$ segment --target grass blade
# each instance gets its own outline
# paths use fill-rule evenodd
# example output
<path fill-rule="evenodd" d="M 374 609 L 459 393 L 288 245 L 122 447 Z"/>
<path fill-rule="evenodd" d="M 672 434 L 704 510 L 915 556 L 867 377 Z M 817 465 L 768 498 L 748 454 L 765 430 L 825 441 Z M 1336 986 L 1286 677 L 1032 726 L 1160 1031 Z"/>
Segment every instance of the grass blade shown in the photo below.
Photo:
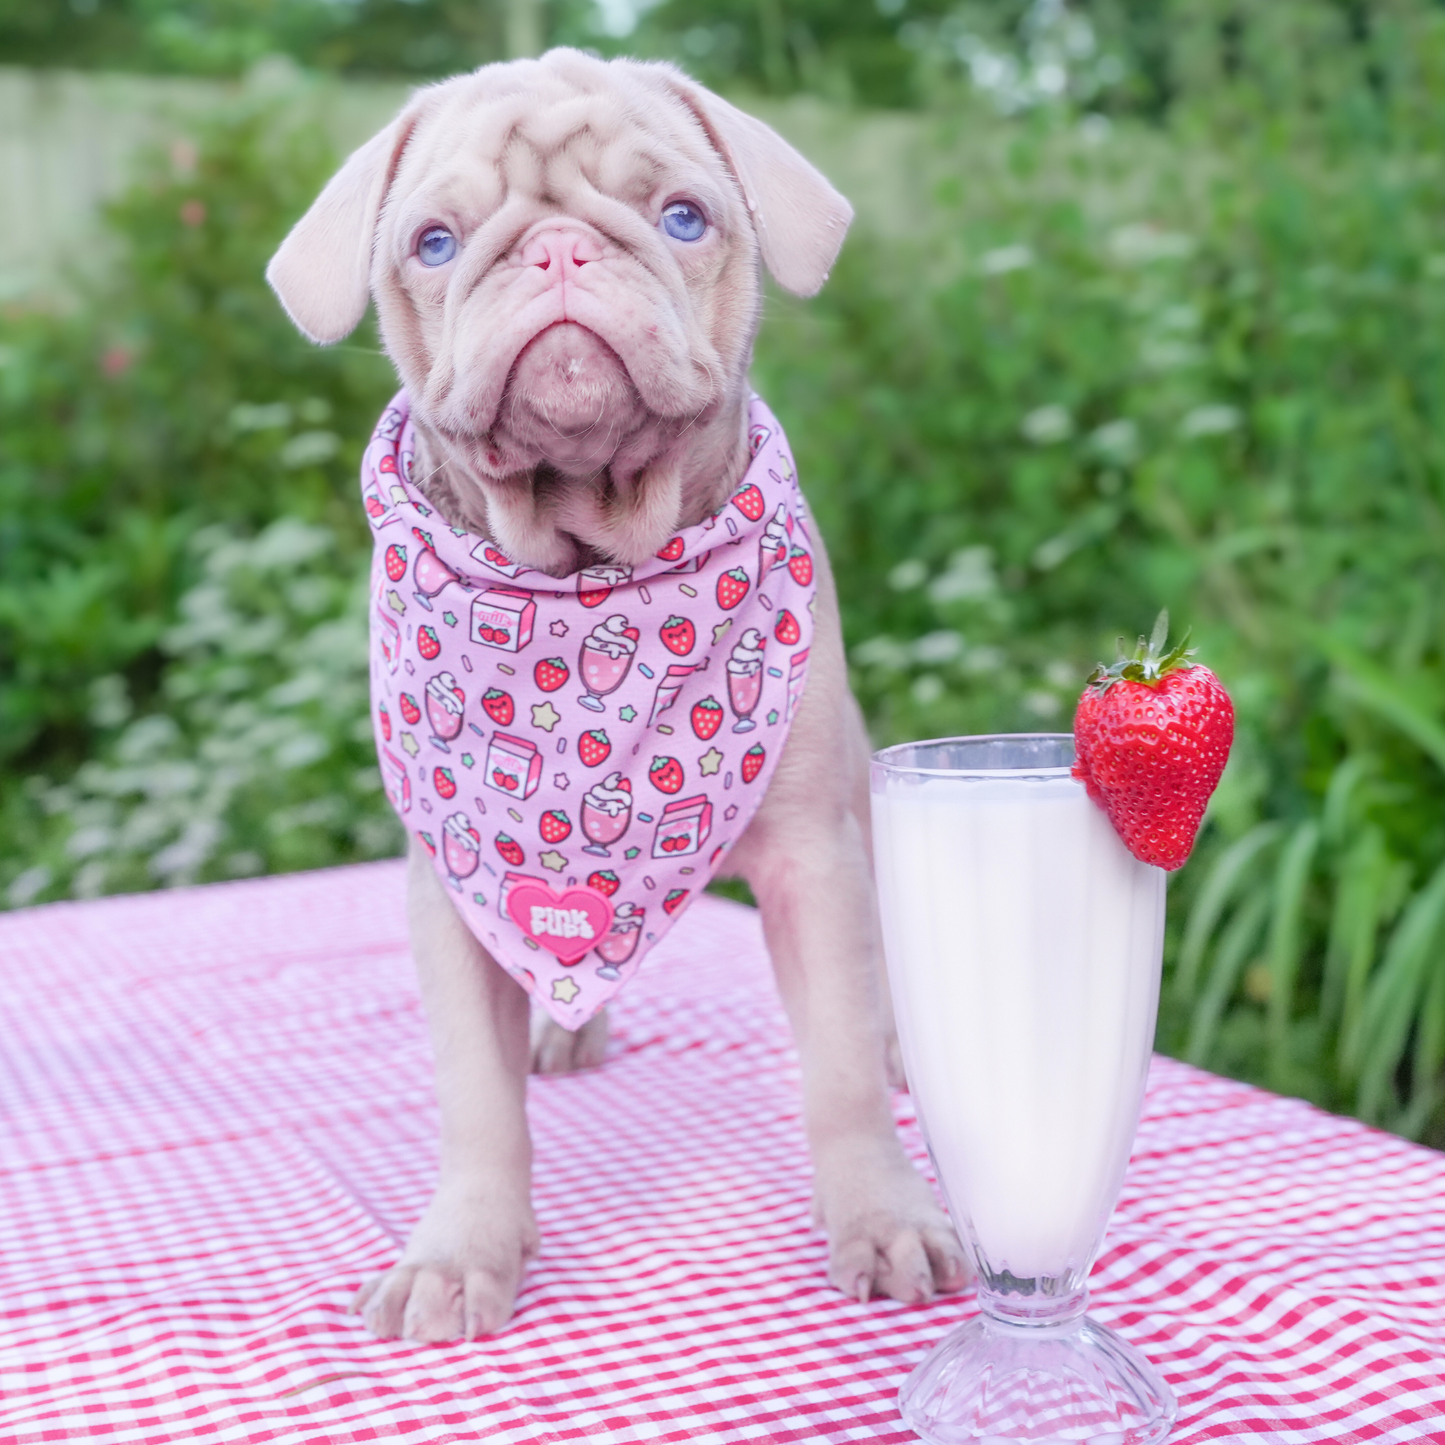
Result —
<path fill-rule="evenodd" d="M 1267 959 L 1270 978 L 1269 1011 L 1270 1073 L 1277 1083 L 1284 1086 L 1289 1074 L 1289 1030 L 1303 937 L 1303 914 L 1305 895 L 1320 837 L 1319 825 L 1311 819 L 1296 827 L 1280 857 L 1274 881 L 1273 903 Z"/>
<path fill-rule="evenodd" d="M 1237 885 L 1257 858 L 1282 832 L 1281 824 L 1270 822 L 1258 825 L 1228 847 L 1215 862 L 1191 909 L 1177 961 L 1173 986 L 1178 997 L 1187 1001 L 1193 998 L 1204 953 Z"/>
<path fill-rule="evenodd" d="M 1408 903 L 1392 935 L 1381 965 L 1368 986 L 1355 1046 L 1346 1059 L 1359 1072 L 1358 1110 L 1363 1119 L 1379 1121 L 1393 1092 L 1393 1082 L 1418 1013 L 1421 994 L 1428 983 L 1432 964 L 1438 967 L 1437 943 L 1445 917 L 1445 864 L 1441 865 L 1426 885 Z"/>
<path fill-rule="evenodd" d="M 1271 896 L 1269 889 L 1259 887 L 1239 906 L 1223 931 L 1205 983 L 1192 1015 L 1190 1033 L 1185 1055 L 1187 1061 L 1207 1067 L 1219 1022 L 1234 991 L 1245 964 L 1260 938 L 1270 908 Z"/>

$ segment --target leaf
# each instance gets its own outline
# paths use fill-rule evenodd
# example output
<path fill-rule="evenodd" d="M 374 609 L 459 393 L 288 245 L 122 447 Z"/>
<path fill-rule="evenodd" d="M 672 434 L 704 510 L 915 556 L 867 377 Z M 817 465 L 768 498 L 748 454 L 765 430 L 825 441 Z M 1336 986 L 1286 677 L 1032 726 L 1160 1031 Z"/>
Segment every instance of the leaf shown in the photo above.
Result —
<path fill-rule="evenodd" d="M 1267 959 L 1271 983 L 1269 1005 L 1270 1072 L 1281 1084 L 1288 1078 L 1289 1028 L 1294 999 L 1294 989 L 1302 947 L 1302 929 L 1305 894 L 1320 836 L 1319 825 L 1312 819 L 1299 825 L 1289 839 L 1279 860 L 1274 880 L 1271 923 Z"/>
<path fill-rule="evenodd" d="M 1419 688 L 1412 688 L 1338 639 L 1319 629 L 1313 629 L 1313 637 L 1335 664 L 1334 684 L 1339 693 L 1408 737 L 1445 772 L 1445 727 L 1432 714 L 1431 706 L 1419 695 Z"/>
<path fill-rule="evenodd" d="M 1236 910 L 1222 934 L 1205 983 L 1192 1015 L 1190 1033 L 1184 1057 L 1190 1062 L 1207 1066 L 1218 1023 L 1235 988 L 1244 965 L 1259 938 L 1271 904 L 1270 890 L 1258 887 Z"/>
<path fill-rule="evenodd" d="M 1281 833 L 1282 825 L 1269 822 L 1257 825 L 1225 850 L 1215 862 L 1190 912 L 1175 971 L 1174 988 L 1177 996 L 1186 1001 L 1193 997 L 1199 970 L 1205 951 L 1236 886 L 1256 859 Z"/>
<path fill-rule="evenodd" d="M 1379 1121 L 1393 1090 L 1393 1082 L 1419 1009 L 1421 995 L 1429 981 L 1432 963 L 1438 967 L 1436 950 L 1445 916 L 1445 863 L 1441 864 L 1427 884 L 1411 899 L 1392 934 L 1383 961 L 1368 985 L 1359 1028 L 1348 1044 L 1345 1062 L 1359 1074 L 1358 1108 L 1361 1118 Z"/>
<path fill-rule="evenodd" d="M 1358 1011 L 1359 999 L 1375 949 L 1376 938 L 1384 910 L 1391 864 L 1383 833 L 1377 826 L 1364 829 L 1335 865 L 1333 902 L 1322 985 L 1320 1012 L 1326 1026 L 1340 1021 L 1342 1036 L 1351 1030 Z"/>

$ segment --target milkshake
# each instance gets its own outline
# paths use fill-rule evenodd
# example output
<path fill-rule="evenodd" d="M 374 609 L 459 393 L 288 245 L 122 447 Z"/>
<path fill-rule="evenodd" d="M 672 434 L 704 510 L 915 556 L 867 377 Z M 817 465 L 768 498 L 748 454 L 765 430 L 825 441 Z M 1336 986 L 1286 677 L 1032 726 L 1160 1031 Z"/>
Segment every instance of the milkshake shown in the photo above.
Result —
<path fill-rule="evenodd" d="M 443 854 L 448 873 L 453 886 L 459 889 L 462 882 L 477 870 L 480 856 L 480 833 L 470 825 L 467 813 L 458 812 L 447 817 L 443 826 Z"/>
<path fill-rule="evenodd" d="M 616 906 L 610 931 L 596 944 L 596 951 L 603 960 L 603 965 L 597 971 L 599 976 L 608 980 L 620 977 L 619 965 L 626 963 L 635 952 L 640 938 L 645 909 L 632 902 L 624 902 Z"/>
<path fill-rule="evenodd" d="M 579 672 L 587 693 L 577 700 L 592 711 L 602 712 L 605 708 L 600 699 L 620 686 L 630 669 L 637 649 L 638 629 L 631 627 L 623 614 L 613 614 L 597 625 L 583 642 L 579 656 Z"/>
<path fill-rule="evenodd" d="M 597 856 L 611 856 L 607 845 L 617 842 L 625 833 L 631 821 L 632 800 L 629 781 L 619 772 L 613 772 L 584 793 L 581 809 L 581 828 L 589 843 L 582 851 Z"/>
<path fill-rule="evenodd" d="M 789 519 L 785 504 L 779 503 L 766 525 L 759 544 L 759 579 L 760 583 L 774 567 L 785 566 L 789 553 Z"/>
<path fill-rule="evenodd" d="M 425 699 L 427 715 L 433 731 L 431 742 L 442 751 L 449 751 L 447 744 L 456 738 L 461 729 L 464 715 L 465 695 L 451 672 L 441 672 L 432 677 L 426 685 Z"/>
<path fill-rule="evenodd" d="M 755 729 L 756 725 L 751 716 L 758 704 L 761 692 L 764 638 L 757 629 L 750 628 L 744 631 L 739 641 L 733 648 L 726 665 L 729 701 L 737 720 L 731 731 L 741 733 Z"/>
<path fill-rule="evenodd" d="M 1174 1409 L 1167 1389 L 1137 1352 L 1085 1315 L 1087 1278 L 1125 1174 L 1143 1096 L 1157 1008 L 1164 916 L 1165 872 L 1135 859 L 1070 770 L 1074 744 L 1068 735 L 1023 735 L 900 745 L 875 756 L 870 775 L 877 880 L 889 978 L 910 1089 L 954 1223 L 978 1271 L 980 1315 L 934 1349 L 904 1387 L 900 1400 L 906 1422 L 929 1441 L 1115 1438 L 1110 1432 L 1070 1434 L 1072 1404 L 1045 1382 L 1097 1378 L 1104 1407 L 1131 1443 L 1160 1440 Z"/>

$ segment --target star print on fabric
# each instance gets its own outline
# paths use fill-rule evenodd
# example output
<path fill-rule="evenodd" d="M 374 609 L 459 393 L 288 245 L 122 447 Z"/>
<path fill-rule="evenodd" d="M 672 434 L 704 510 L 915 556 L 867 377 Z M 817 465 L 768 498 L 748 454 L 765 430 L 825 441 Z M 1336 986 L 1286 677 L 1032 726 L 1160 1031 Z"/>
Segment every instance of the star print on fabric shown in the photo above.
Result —
<path fill-rule="evenodd" d="M 561 719 L 561 716 L 549 701 L 532 705 L 531 710 L 532 725 L 549 733 Z"/>
<path fill-rule="evenodd" d="M 402 749 L 412 757 L 416 757 L 419 750 L 419 746 L 413 734 L 404 731 L 401 736 L 400 743 Z"/>
<path fill-rule="evenodd" d="M 712 631 L 713 645 L 716 646 L 720 642 L 730 629 L 732 625 L 732 619 L 728 618 L 713 627 Z"/>
<path fill-rule="evenodd" d="M 400 614 L 405 613 L 406 605 L 399 593 L 394 590 L 389 590 L 386 595 L 388 605 L 396 612 Z"/>
<path fill-rule="evenodd" d="M 566 791 L 570 785 L 570 781 L 567 774 L 560 772 L 554 775 L 553 784 L 559 791 Z"/>
<path fill-rule="evenodd" d="M 778 720 L 778 712 L 774 709 L 768 712 L 767 717 L 767 721 L 769 725 L 775 725 Z"/>
<path fill-rule="evenodd" d="M 568 633 L 569 629 L 567 623 L 560 618 L 553 621 L 550 625 L 549 630 L 551 635 L 558 638 L 565 637 Z"/>
<path fill-rule="evenodd" d="M 699 757 L 698 762 L 700 773 L 705 776 L 717 775 L 725 755 L 715 747 Z"/>
<path fill-rule="evenodd" d="M 551 871 L 560 873 L 565 867 L 567 863 L 566 857 L 556 850 L 549 850 L 538 854 L 538 861 L 541 866 Z"/>
<path fill-rule="evenodd" d="M 447 626 L 452 627 L 457 626 L 457 618 L 455 614 L 450 611 L 443 612 L 443 620 Z"/>
<path fill-rule="evenodd" d="M 724 820 L 730 822 L 736 817 L 739 810 L 736 805 L 729 805 L 724 811 Z"/>
<path fill-rule="evenodd" d="M 553 981 L 551 994 L 554 1000 L 567 1004 L 571 1003 L 580 992 L 579 985 L 569 976 L 564 976 Z"/>
<path fill-rule="evenodd" d="M 636 710 L 629 704 L 619 709 L 618 715 L 621 721 L 629 723 L 634 720 L 637 715 Z"/>

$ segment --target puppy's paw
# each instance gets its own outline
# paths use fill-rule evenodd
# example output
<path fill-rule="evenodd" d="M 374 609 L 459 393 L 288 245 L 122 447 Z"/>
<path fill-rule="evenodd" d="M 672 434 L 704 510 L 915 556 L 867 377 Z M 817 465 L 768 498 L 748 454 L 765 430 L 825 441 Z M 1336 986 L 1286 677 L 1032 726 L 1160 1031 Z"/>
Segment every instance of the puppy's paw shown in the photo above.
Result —
<path fill-rule="evenodd" d="M 471 1195 L 440 1189 L 413 1233 L 398 1264 L 364 1282 L 351 1302 L 350 1313 L 360 1313 L 367 1328 L 377 1337 L 432 1342 L 477 1338 L 500 1330 L 509 1320 L 527 1262 L 538 1250 L 537 1232 L 530 1204 L 506 1206 Z"/>
<path fill-rule="evenodd" d="M 540 1009 L 535 1009 L 531 1018 L 531 1072 L 538 1074 L 564 1074 L 597 1067 L 604 1062 L 608 1036 L 608 1022 L 605 1008 L 575 1031 L 564 1029 Z"/>
<path fill-rule="evenodd" d="M 819 1170 L 814 1213 L 829 1237 L 829 1279 L 833 1285 L 859 1301 L 883 1295 L 908 1303 L 924 1303 L 935 1295 L 964 1289 L 972 1274 L 953 1229 L 925 1183 L 898 1150 L 896 1158 L 868 1161 L 855 1157 L 851 1166 L 839 1161 Z"/>

